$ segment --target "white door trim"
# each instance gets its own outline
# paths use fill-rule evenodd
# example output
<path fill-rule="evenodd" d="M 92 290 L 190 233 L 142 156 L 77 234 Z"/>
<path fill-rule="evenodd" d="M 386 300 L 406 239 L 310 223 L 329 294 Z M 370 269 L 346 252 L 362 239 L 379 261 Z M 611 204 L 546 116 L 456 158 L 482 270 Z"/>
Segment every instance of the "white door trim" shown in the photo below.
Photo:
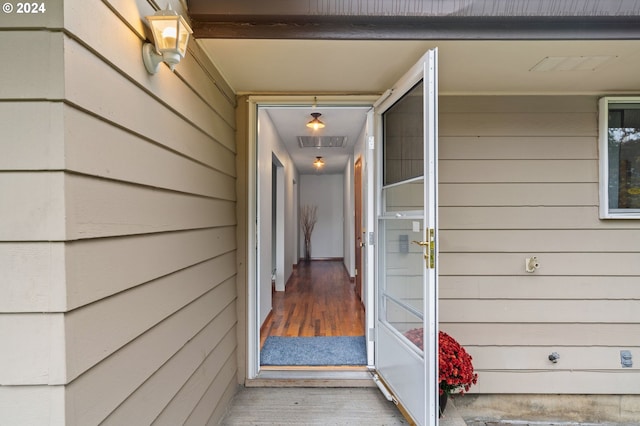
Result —
<path fill-rule="evenodd" d="M 246 361 L 246 380 L 251 381 L 259 378 L 260 373 L 259 360 L 259 354 L 260 328 L 258 310 L 259 298 L 257 276 L 259 257 L 257 251 L 258 243 L 257 210 L 260 204 L 260 195 L 257 189 L 257 149 L 258 133 L 257 129 L 258 111 L 258 106 L 311 106 L 314 102 L 336 106 L 359 106 L 370 107 L 380 97 L 376 95 L 334 95 L 312 96 L 290 95 L 250 95 L 247 99 L 248 106 L 247 189 L 247 272 L 246 304 L 247 308 Z M 262 374 L 260 378 L 279 379 L 291 379 L 291 372 L 270 370 L 267 374 Z M 313 379 L 324 379 L 324 375 L 335 379 L 336 371 L 327 371 L 325 375 L 317 371 L 304 375 Z M 347 371 L 342 375 L 347 379 L 354 376 Z M 362 379 L 361 374 L 356 377 Z"/>

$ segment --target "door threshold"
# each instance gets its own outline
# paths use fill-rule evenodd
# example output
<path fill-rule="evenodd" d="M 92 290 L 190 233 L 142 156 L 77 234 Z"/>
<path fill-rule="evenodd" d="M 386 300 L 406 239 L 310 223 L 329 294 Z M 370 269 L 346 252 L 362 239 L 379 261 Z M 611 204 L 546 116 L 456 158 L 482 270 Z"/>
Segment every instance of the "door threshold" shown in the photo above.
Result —
<path fill-rule="evenodd" d="M 293 366 L 295 365 L 287 366 L 271 366 L 261 366 L 260 369 L 262 371 L 366 371 L 370 371 L 367 366 Z"/>
<path fill-rule="evenodd" d="M 293 366 L 275 367 L 262 367 L 256 379 L 245 379 L 245 387 L 376 387 L 368 367 L 364 366 L 348 367 L 337 367 L 333 366 L 325 367 Z"/>

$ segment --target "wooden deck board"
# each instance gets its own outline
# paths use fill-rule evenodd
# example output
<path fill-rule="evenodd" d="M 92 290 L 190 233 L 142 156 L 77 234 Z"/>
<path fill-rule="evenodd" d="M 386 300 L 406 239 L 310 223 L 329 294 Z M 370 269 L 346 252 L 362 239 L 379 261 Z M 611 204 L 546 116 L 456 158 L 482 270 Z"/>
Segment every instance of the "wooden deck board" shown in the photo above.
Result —
<path fill-rule="evenodd" d="M 271 388 L 244 388 L 235 396 L 229 411 L 220 424 L 226 426 L 249 425 L 350 425 L 404 425 L 408 424 L 394 404 L 386 400 L 377 389 L 367 388 L 280 388 L 276 390 Z"/>

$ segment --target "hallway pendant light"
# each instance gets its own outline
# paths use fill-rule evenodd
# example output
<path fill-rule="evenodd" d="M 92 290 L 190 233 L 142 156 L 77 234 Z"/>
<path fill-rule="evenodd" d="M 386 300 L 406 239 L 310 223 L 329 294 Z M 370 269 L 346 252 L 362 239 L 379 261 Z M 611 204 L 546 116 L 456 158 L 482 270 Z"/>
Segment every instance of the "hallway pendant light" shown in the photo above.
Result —
<path fill-rule="evenodd" d="M 152 16 L 147 16 L 146 18 L 150 26 L 153 39 L 153 43 L 145 43 L 143 46 L 143 61 L 147 70 L 150 74 L 154 74 L 158 72 L 160 63 L 164 62 L 168 64 L 172 72 L 175 67 L 185 55 L 188 41 L 191 34 L 192 30 L 183 17 L 173 10 L 169 4 L 165 10 L 159 10 Z"/>
<path fill-rule="evenodd" d="M 325 163 L 322 156 L 318 156 L 316 158 L 315 156 L 315 161 L 313 163 L 314 167 L 319 170 L 320 169 L 325 165 Z"/>
<path fill-rule="evenodd" d="M 310 115 L 314 118 L 305 125 L 313 130 L 317 130 L 325 127 L 325 124 L 318 118 L 323 114 L 315 112 Z"/>

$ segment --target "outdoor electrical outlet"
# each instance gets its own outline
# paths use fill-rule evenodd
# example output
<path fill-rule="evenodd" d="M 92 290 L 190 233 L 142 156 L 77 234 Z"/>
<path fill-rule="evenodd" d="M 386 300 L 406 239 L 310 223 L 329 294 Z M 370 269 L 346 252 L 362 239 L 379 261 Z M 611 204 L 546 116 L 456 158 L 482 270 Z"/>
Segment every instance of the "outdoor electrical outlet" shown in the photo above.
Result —
<path fill-rule="evenodd" d="M 621 360 L 621 364 L 623 368 L 630 368 L 633 366 L 632 355 L 630 351 L 628 350 L 621 350 L 620 353 Z"/>
<path fill-rule="evenodd" d="M 525 271 L 529 273 L 533 273 L 540 266 L 537 257 L 533 256 L 535 257 L 526 258 L 525 261 Z"/>

